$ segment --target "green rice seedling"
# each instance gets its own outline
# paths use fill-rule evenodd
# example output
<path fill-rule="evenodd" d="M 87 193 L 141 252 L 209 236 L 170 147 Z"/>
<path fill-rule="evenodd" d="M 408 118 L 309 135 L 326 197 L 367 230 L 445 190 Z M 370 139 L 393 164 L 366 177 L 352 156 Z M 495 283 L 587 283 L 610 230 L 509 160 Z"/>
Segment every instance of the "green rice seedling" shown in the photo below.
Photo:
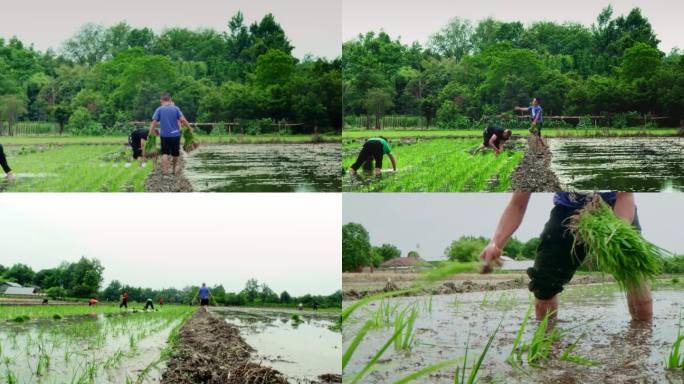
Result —
<path fill-rule="evenodd" d="M 554 327 L 549 334 L 547 332 L 552 312 L 547 312 L 544 317 L 540 322 L 529 344 L 523 346 L 527 353 L 527 363 L 531 366 L 539 366 L 539 363 L 549 358 L 552 344 L 556 341 L 560 339 L 560 333 Z"/>
<path fill-rule="evenodd" d="M 435 372 L 443 369 L 460 363 L 463 358 L 458 358 L 456 359 L 446 360 L 421 369 L 410 374 L 398 380 L 393 384 L 405 384 L 419 379 Z"/>
<path fill-rule="evenodd" d="M 358 300 L 352 304 L 342 311 L 341 318 L 343 322 L 357 309 L 371 302 L 379 300 L 385 298 L 404 295 L 412 292 L 419 291 L 423 287 L 412 287 L 412 288 L 395 291 L 384 292 L 364 297 L 363 299 Z"/>
<path fill-rule="evenodd" d="M 420 284 L 432 283 L 438 281 L 446 280 L 451 276 L 455 274 L 477 272 L 479 268 L 479 263 L 475 262 L 463 263 L 465 262 L 452 261 L 454 262 L 442 262 L 439 267 L 424 272 L 419 283 Z"/>
<path fill-rule="evenodd" d="M 189 153 L 198 148 L 200 144 L 195 135 L 187 128 L 183 128 L 182 130 L 183 144 L 183 148 L 185 152 Z"/>
<path fill-rule="evenodd" d="M 567 361 L 582 365 L 599 365 L 600 363 L 596 361 L 580 356 L 572 354 L 577 345 L 582 338 L 586 334 L 581 333 L 574 342 L 568 345 L 563 351 L 559 359 L 562 361 Z"/>
<path fill-rule="evenodd" d="M 402 328 L 406 331 L 395 340 L 395 349 L 405 351 L 410 349 L 415 337 L 414 328 L 415 321 L 419 312 L 414 304 L 410 308 L 408 307 L 401 311 L 399 315 L 395 317 L 395 330 Z"/>
<path fill-rule="evenodd" d="M 54 314 L 53 314 L 52 318 L 55 320 L 61 320 L 63 318 L 60 314 L 56 313 Z"/>
<path fill-rule="evenodd" d="M 145 144 L 144 151 L 146 157 L 151 158 L 155 157 L 157 156 L 159 151 L 157 143 L 158 137 L 153 134 L 149 134 Z"/>
<path fill-rule="evenodd" d="M 666 367 L 669 369 L 675 369 L 679 368 L 684 370 L 684 350 L 682 350 L 681 346 L 684 339 L 684 335 L 681 334 L 681 321 L 682 319 L 680 311 L 678 326 L 677 337 L 668 356 L 666 363 Z"/>
<path fill-rule="evenodd" d="M 342 362 L 342 369 L 344 369 L 353 355 L 354 352 L 363 339 L 370 329 L 374 326 L 372 321 L 368 320 L 360 330 L 354 337 L 352 341 L 346 351 L 344 352 Z"/>
<path fill-rule="evenodd" d="M 644 239 L 636 229 L 616 216 L 609 205 L 597 196 L 589 204 L 570 219 L 570 227 L 575 236 L 574 248 L 581 244 L 586 249 L 588 262 L 597 269 L 613 276 L 622 289 L 630 290 L 638 288 L 644 280 L 649 281 L 654 281 L 656 276 L 661 273 L 661 264 L 660 259 L 667 254 L 665 250 Z"/>
<path fill-rule="evenodd" d="M 359 382 L 373 367 L 388 348 L 394 343 L 397 338 L 401 337 L 403 331 L 407 324 L 405 323 L 398 329 L 396 329 L 394 333 L 385 343 L 375 354 L 362 370 L 355 374 L 352 380 L 352 384 Z"/>
<path fill-rule="evenodd" d="M 518 330 L 514 339 L 512 350 L 506 360 L 510 364 L 513 366 L 522 366 L 522 355 L 523 351 L 522 346 L 522 337 L 524 333 L 527 323 L 528 322 L 533 308 L 531 303 L 530 303 L 524 317 L 520 327 Z"/>

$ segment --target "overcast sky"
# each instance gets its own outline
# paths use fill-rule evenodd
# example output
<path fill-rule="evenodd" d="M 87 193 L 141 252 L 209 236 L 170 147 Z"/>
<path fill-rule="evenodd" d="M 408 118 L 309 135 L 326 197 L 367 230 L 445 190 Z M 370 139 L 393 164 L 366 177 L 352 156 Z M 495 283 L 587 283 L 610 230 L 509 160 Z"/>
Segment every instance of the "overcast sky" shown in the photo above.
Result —
<path fill-rule="evenodd" d="M 0 22 L 0 37 L 8 38 L 15 35 L 25 42 L 34 44 L 35 48 L 43 51 L 49 48 L 57 49 L 84 24 L 91 22 L 110 26 L 124 20 L 134 27 L 149 27 L 157 32 L 169 27 L 206 28 L 224 31 L 231 17 L 240 10 L 244 13 L 246 25 L 259 20 L 268 13 L 272 13 L 283 28 L 294 47 L 294 55 L 300 58 L 307 53 L 333 59 L 341 54 L 341 0 L 204 0 L 198 1 L 162 0 L 68 0 L 56 1 L 34 0 L 0 0 L 0 6 L 2 18 Z"/>
<path fill-rule="evenodd" d="M 223 284 L 227 291 L 241 291 L 247 279 L 253 277 L 268 284 L 276 293 L 285 290 L 294 295 L 309 293 L 330 294 L 341 288 L 341 198 L 340 194 L 302 193 L 262 194 L 94 194 L 0 194 L 0 264 L 7 266 L 19 262 L 29 265 L 35 270 L 55 267 L 62 261 L 76 262 L 82 255 L 100 260 L 105 267 L 105 285 L 115 278 L 130 285 L 156 288 L 171 287 L 180 288 L 205 282 L 209 285 Z"/>
<path fill-rule="evenodd" d="M 436 32 L 452 18 L 457 17 L 468 19 L 474 23 L 490 16 L 503 21 L 520 21 L 526 24 L 536 21 L 576 22 L 589 26 L 593 23 L 601 10 L 609 4 L 613 4 L 614 16 L 626 14 L 635 7 L 640 7 L 644 16 L 649 20 L 661 42 L 659 48 L 668 54 L 673 46 L 684 48 L 681 19 L 684 12 L 684 1 L 664 0 L 623 0 L 617 1 L 575 0 L 553 0 L 532 2 L 501 0 L 482 0 L 474 1 L 452 0 L 345 0 L 342 11 L 343 19 L 342 31 L 344 42 L 355 38 L 358 34 L 383 29 L 394 38 L 401 36 L 402 43 L 410 43 L 417 41 L 424 44 L 430 35 Z"/>
<path fill-rule="evenodd" d="M 442 194 L 438 193 L 354 194 L 345 193 L 343 197 L 343 223 L 355 222 L 362 224 L 369 232 L 372 244 L 392 243 L 400 248 L 404 257 L 409 250 L 418 249 L 422 257 L 429 260 L 443 258 L 443 251 L 451 242 L 463 235 L 483 236 L 491 238 L 503 210 L 510 199 L 511 194 L 497 193 L 460 193 Z M 684 254 L 684 243 L 682 239 L 682 218 L 684 214 L 684 193 L 646 193 L 636 195 L 638 214 L 645 238 L 673 252 Z M 523 222 L 515 235 L 519 239 L 525 241 L 540 234 L 553 206 L 551 194 L 534 194 L 531 199 Z"/>

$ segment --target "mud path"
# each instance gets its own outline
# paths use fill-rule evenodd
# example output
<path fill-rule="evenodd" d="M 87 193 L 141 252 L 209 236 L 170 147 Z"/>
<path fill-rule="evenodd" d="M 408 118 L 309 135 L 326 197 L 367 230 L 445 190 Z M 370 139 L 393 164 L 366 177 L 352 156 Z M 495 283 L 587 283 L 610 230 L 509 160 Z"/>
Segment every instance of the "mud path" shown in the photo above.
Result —
<path fill-rule="evenodd" d="M 561 190 L 560 182 L 551 169 L 551 153 L 547 144 L 541 147 L 537 145 L 534 136 L 528 136 L 527 148 L 523 159 L 511 176 L 511 191 L 536 192 L 556 192 Z"/>
<path fill-rule="evenodd" d="M 466 278 L 462 279 L 454 278 L 453 280 L 444 282 L 440 285 L 434 286 L 426 286 L 421 289 L 408 293 L 404 296 L 444 295 L 460 293 L 528 288 L 529 278 L 524 274 L 510 274 L 506 278 L 482 280 Z M 344 287 L 343 300 L 355 300 L 373 294 L 390 291 L 403 289 L 411 287 L 411 282 L 401 281 L 389 281 L 383 288 L 353 289 L 348 289 Z M 591 275 L 575 275 L 568 285 L 581 285 L 610 282 L 614 281 L 611 276 Z"/>
<path fill-rule="evenodd" d="M 179 341 L 167 363 L 167 370 L 162 374 L 161 384 L 193 384 L 197 383 L 220 384 L 287 384 L 288 380 L 284 377 L 282 373 L 272 368 L 264 366 L 251 360 L 256 352 L 239 334 L 239 328 L 228 323 L 218 316 L 211 313 L 196 312 L 178 332 Z M 341 383 L 341 375 L 321 375 L 317 381 L 310 384 Z"/>
<path fill-rule="evenodd" d="M 185 165 L 184 156 L 180 156 L 178 167 L 181 171 L 176 174 L 163 174 L 161 168 L 161 158 L 155 159 L 155 167 L 152 173 L 148 177 L 145 182 L 145 187 L 147 191 L 154 192 L 192 192 L 193 189 L 190 183 L 184 175 L 183 170 Z"/>

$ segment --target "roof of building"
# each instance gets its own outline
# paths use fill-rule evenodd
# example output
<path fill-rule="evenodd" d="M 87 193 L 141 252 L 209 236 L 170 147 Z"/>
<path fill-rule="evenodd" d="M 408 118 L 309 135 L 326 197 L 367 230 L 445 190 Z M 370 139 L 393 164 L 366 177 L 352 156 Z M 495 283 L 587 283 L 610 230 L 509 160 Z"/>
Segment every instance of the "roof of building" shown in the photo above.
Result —
<path fill-rule="evenodd" d="M 5 290 L 4 294 L 9 295 L 32 295 L 34 294 L 36 289 L 32 287 L 9 287 Z"/>
<path fill-rule="evenodd" d="M 418 259 L 414 257 L 397 257 L 383 262 L 380 266 L 381 268 L 400 267 L 409 267 L 417 265 Z"/>
<path fill-rule="evenodd" d="M 6 285 L 10 287 L 13 287 L 19 288 L 23 287 L 19 284 L 14 282 L 4 282 L 0 285 Z"/>

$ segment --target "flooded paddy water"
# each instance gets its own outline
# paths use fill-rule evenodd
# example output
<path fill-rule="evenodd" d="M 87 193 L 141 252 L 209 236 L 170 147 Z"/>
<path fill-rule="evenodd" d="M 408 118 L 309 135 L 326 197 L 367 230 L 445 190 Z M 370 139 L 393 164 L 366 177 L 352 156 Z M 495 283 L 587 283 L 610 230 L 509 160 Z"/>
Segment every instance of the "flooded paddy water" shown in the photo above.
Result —
<path fill-rule="evenodd" d="M 209 145 L 201 147 L 186 158 L 185 175 L 192 185 L 194 191 L 233 192 L 332 192 L 341 190 L 341 181 L 339 168 L 341 160 L 341 143 L 307 143 L 305 144 L 247 144 Z"/>
<path fill-rule="evenodd" d="M 147 383 L 158 382 L 164 367 L 163 362 L 159 362 L 161 351 L 165 349 L 170 332 L 184 320 L 183 310 L 162 312 L 110 314 L 106 315 L 101 314 L 70 316 L 60 319 L 47 318 L 21 322 L 3 321 L 0 328 L 0 382 L 15 383 L 116 383 L 132 382 Z"/>
<path fill-rule="evenodd" d="M 556 138 L 547 140 L 552 154 L 551 170 L 557 175 L 564 190 L 609 190 L 649 192 L 670 191 L 684 191 L 684 138 L 676 137 L 644 138 L 640 137 L 624 138 Z"/>
<path fill-rule="evenodd" d="M 665 361 L 676 338 L 680 314 L 684 308 L 684 286 L 680 284 L 663 287 L 654 291 L 654 318 L 652 322 L 631 322 L 623 293 L 613 284 L 599 284 L 569 287 L 562 293 L 556 330 L 561 332 L 561 338 L 553 343 L 549 360 L 541 361 L 541 367 L 531 367 L 526 363 L 520 368 L 515 368 L 506 362 L 532 297 L 524 289 L 481 292 L 425 297 L 399 297 L 390 299 L 388 307 L 399 304 L 399 309 L 417 301 L 421 309 L 413 327 L 415 340 L 410 350 L 397 350 L 393 345 L 383 354 L 373 369 L 364 377 L 363 382 L 380 383 L 393 382 L 421 369 L 446 360 L 464 358 L 467 339 L 469 345 L 466 377 L 491 335 L 501 323 L 497 334 L 477 376 L 479 383 L 684 383 L 684 372 L 665 369 Z M 374 329 L 365 336 L 345 369 L 345 379 L 362 369 L 394 332 L 394 326 Z M 345 351 L 368 318 L 372 318 L 383 305 L 378 301 L 355 311 L 342 327 Z M 438 383 L 454 383 L 456 364 L 420 378 L 417 382 Z M 592 364 L 584 364 L 560 360 L 560 355 L 582 335 L 572 354 L 586 359 Z M 523 335 L 523 341 L 529 341 L 540 323 L 530 318 Z"/>
<path fill-rule="evenodd" d="M 319 382 L 317 377 L 328 374 L 341 375 L 340 361 L 342 354 L 342 336 L 339 330 L 335 330 L 334 326 L 338 315 L 332 315 L 270 310 L 223 308 L 217 308 L 211 311 L 224 318 L 227 323 L 237 326 L 246 342 L 257 351 L 254 359 L 281 372 L 292 383 L 308 383 Z M 300 321 L 292 319 L 293 314 L 298 314 Z"/>

